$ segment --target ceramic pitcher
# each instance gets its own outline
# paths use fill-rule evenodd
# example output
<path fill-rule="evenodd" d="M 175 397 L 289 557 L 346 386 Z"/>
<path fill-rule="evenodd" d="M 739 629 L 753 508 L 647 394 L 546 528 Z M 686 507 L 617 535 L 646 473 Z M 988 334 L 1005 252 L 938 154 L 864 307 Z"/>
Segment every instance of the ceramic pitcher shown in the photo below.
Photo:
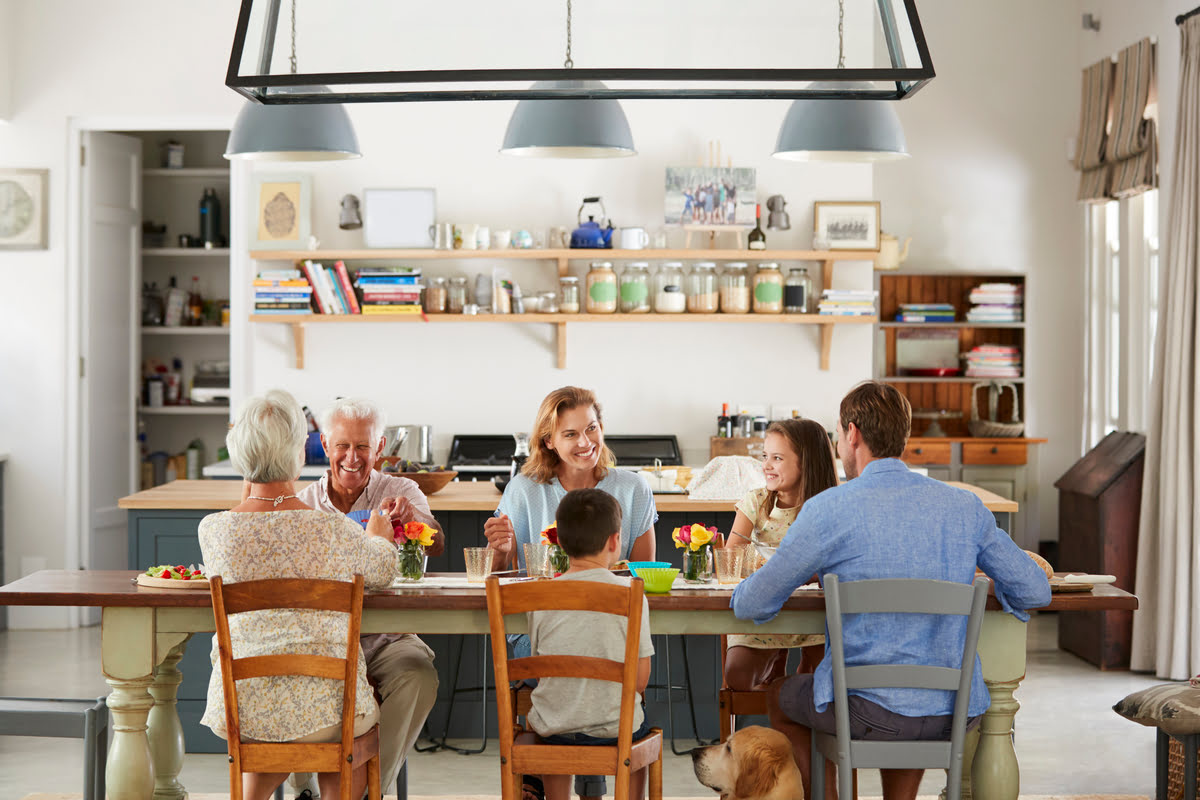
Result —
<path fill-rule="evenodd" d="M 907 258 L 911 237 L 906 237 L 901 248 L 900 242 L 895 235 L 880 232 L 880 250 L 875 262 L 875 270 L 896 270 Z"/>

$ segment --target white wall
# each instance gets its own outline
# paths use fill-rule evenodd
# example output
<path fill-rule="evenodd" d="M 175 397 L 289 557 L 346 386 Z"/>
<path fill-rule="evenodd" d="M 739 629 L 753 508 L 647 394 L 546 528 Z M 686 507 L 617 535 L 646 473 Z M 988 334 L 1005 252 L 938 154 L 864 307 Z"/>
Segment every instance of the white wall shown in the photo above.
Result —
<path fill-rule="evenodd" d="M 1077 10 L 1050 9 L 1030 0 L 1008 5 L 1000 19 L 994 9 L 939 0 L 921 5 L 939 78 L 899 108 L 915 158 L 882 167 L 787 164 L 769 158 L 785 103 L 624 103 L 640 154 L 637 158 L 601 163 L 525 162 L 495 155 L 512 103 L 432 104 L 351 107 L 366 158 L 351 164 L 314 166 L 314 229 L 325 247 L 358 245 L 358 235 L 336 229 L 337 199 L 365 187 L 436 186 L 440 218 L 512 228 L 572 224 L 580 197 L 601 193 L 616 224 L 653 224 L 660 217 L 662 167 L 699 160 L 709 139 L 718 137 L 733 162 L 759 169 L 759 194 L 783 193 L 794 223 L 791 233 L 768 232 L 771 247 L 807 247 L 813 199 L 882 199 L 885 229 L 916 236 L 910 262 L 934 268 L 1021 269 L 1031 272 L 1031 339 L 1071 343 L 1077 336 L 1078 226 L 1062 143 L 1073 131 L 1078 91 Z M 841 393 L 870 372 L 870 331 L 838 330 L 829 373 L 817 370 L 817 331 L 772 325 L 575 325 L 575 326 L 569 328 L 568 369 L 556 370 L 548 330 L 526 325 L 318 326 L 308 332 L 305 371 L 289 367 L 290 341 L 281 326 L 244 325 L 246 392 L 281 384 L 315 407 L 339 394 L 366 393 L 381 400 L 396 422 L 432 423 L 440 458 L 453 433 L 527 430 L 538 400 L 552 387 L 576 382 L 598 390 L 611 432 L 676 432 L 692 462 L 701 459 L 721 401 L 793 404 L 828 425 Z M 69 346 L 63 317 L 74 288 L 66 286 L 67 138 L 71 118 L 112 118 L 114 130 L 133 120 L 234 116 L 240 101 L 222 84 L 237 2 L 222 0 L 196 15 L 190 6 L 139 0 L 83 4 L 60 0 L 20 0 L 13 9 L 10 41 L 14 42 L 12 124 L 0 127 L 0 164 L 51 169 L 50 250 L 0 254 L 0 277 L 9 285 L 36 282 L 38 303 L 19 292 L 0 293 L 0 448 L 10 452 L 5 581 L 36 565 L 68 567 L 62 488 Z M 1078 357 L 1042 352 L 1031 363 L 1030 433 L 1051 436 L 1053 447 L 1065 448 L 1079 427 L 1066 399 L 1079 396 Z M 59 611 L 16 610 L 15 625 L 60 624 L 67 616 Z M 862 264 L 839 268 L 840 286 L 869 286 L 870 267 Z M 516 278 L 550 289 L 552 269 L 514 266 Z M 1043 458 L 1043 496 L 1049 482 L 1074 456 Z M 1010 63 L 1023 52 L 1037 53 L 1027 66 Z M 246 276 L 252 265 L 238 257 L 234 271 Z M 425 264 L 430 273 L 456 266 Z"/>

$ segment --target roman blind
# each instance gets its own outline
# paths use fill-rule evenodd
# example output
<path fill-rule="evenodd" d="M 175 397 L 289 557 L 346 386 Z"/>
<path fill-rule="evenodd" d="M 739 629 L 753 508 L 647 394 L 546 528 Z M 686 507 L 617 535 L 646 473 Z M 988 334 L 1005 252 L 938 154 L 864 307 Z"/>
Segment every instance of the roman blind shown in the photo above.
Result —
<path fill-rule="evenodd" d="M 1083 72 L 1083 80 L 1080 125 L 1075 165 L 1081 172 L 1079 190 L 1077 199 L 1083 202 L 1103 202 L 1108 200 L 1109 172 L 1105 157 L 1113 78 L 1113 66 L 1111 60 L 1107 58 L 1086 68 Z"/>

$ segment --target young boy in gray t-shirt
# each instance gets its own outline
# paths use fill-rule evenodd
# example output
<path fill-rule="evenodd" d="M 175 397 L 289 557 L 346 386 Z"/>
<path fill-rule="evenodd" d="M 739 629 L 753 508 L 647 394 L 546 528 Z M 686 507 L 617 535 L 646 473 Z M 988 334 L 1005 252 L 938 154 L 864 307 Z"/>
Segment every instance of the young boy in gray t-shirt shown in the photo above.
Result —
<path fill-rule="evenodd" d="M 608 745 L 615 744 L 619 725 L 620 684 L 596 679 L 542 678 L 531 694 L 531 709 L 527 718 L 530 727 L 547 742 L 574 745 Z M 629 579 L 613 575 L 609 568 L 620 559 L 621 509 L 615 498 L 598 488 L 568 491 L 555 511 L 559 543 L 570 559 L 570 568 L 555 581 L 585 580 L 628 586 Z M 627 619 L 613 614 L 585 611 L 543 611 L 530 614 L 530 635 L 532 656 L 564 654 L 623 661 L 626 642 Z M 640 698 L 649 681 L 653 648 L 650 636 L 648 606 L 643 597 L 637 682 L 638 695 L 634 710 L 634 742 L 648 734 Z M 568 800 L 570 793 L 570 775 L 543 775 L 546 800 Z M 576 776 L 575 791 L 581 797 L 599 797 L 605 793 L 604 776 Z M 632 774 L 630 798 L 640 800 L 644 793 L 646 772 L 644 768 Z"/>

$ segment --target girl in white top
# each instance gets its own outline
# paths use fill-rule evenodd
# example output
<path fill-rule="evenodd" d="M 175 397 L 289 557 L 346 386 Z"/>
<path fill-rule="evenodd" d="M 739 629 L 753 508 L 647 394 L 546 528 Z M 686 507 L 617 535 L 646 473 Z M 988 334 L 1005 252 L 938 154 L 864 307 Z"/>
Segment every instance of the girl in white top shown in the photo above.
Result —
<path fill-rule="evenodd" d="M 774 422 L 767 429 L 764 444 L 764 474 L 767 487 L 751 491 L 736 504 L 736 516 L 728 544 L 736 546 L 755 542 L 778 547 L 806 499 L 837 484 L 832 445 L 824 428 L 813 420 L 795 419 Z M 807 649 L 799 671 L 812 671 L 823 655 L 824 636 L 818 635 L 749 635 L 729 635 L 724 671 L 725 686 L 737 690 L 759 689 L 785 673 L 788 648 L 801 647 Z M 751 548 L 746 554 L 758 558 Z"/>

